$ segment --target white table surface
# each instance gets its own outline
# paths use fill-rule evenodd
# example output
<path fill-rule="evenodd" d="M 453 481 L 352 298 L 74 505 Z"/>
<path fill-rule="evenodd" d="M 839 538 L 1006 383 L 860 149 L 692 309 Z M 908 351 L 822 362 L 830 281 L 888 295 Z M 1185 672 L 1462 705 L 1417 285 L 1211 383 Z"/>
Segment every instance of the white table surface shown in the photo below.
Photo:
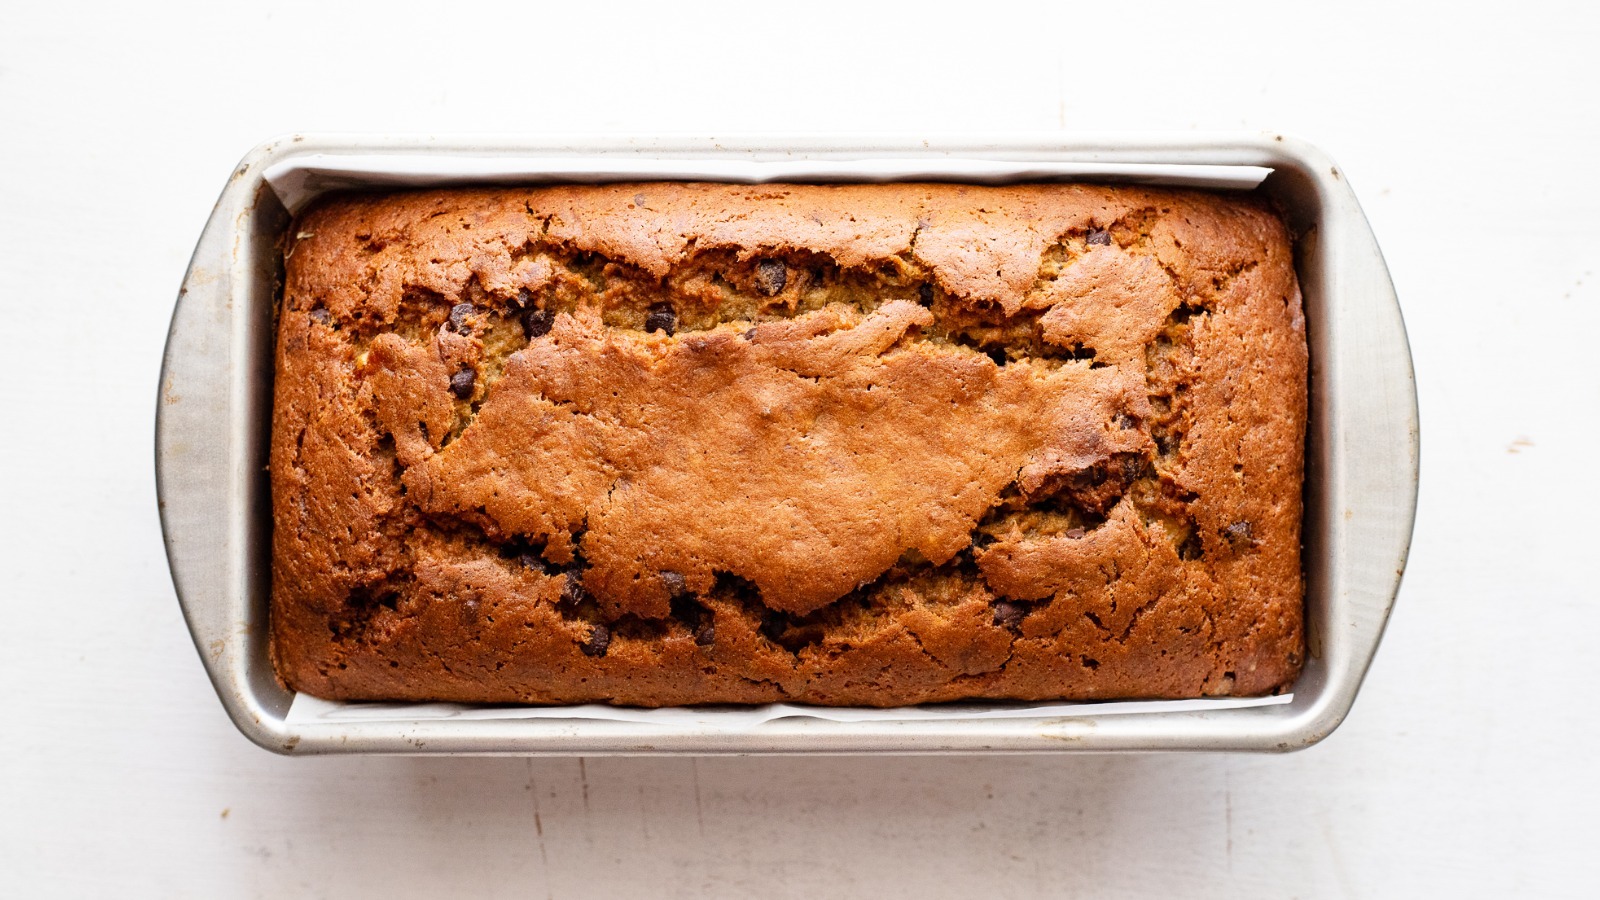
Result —
<path fill-rule="evenodd" d="M 1591 327 L 1600 292 L 1600 19 L 1592 4 L 1482 3 L 1456 7 L 1365 3 L 1296 10 L 1263 2 L 1206 14 L 1185 4 L 962 4 L 959 17 L 927 4 L 877 12 L 864 3 L 700 6 L 381 4 L 351 12 L 328 3 L 68 5 L 15 2 L 0 7 L 0 672 L 0 896 L 39 896 L 908 896 L 1595 896 L 1595 680 L 1600 597 L 1593 581 L 1600 374 Z M 1388 257 L 1411 331 L 1423 414 L 1423 485 L 1412 560 L 1385 643 L 1350 720 L 1322 746 L 1288 756 L 791 759 L 281 759 L 249 745 L 225 719 L 184 629 L 164 561 L 152 481 L 152 428 L 163 334 L 189 252 L 232 165 L 254 143 L 287 130 L 722 132 L 747 131 L 988 131 L 1051 129 L 1273 129 L 1306 137 L 1331 152 L 1356 187 Z"/>

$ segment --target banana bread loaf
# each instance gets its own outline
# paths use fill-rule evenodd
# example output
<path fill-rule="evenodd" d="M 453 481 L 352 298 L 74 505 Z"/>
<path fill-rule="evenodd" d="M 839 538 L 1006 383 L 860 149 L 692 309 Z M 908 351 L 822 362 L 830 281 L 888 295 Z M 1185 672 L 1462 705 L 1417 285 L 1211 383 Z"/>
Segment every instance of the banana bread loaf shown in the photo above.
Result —
<path fill-rule="evenodd" d="M 655 183 L 337 195 L 321 200 L 289 230 L 278 332 L 271 456 L 274 538 L 271 645 L 277 671 L 289 688 L 332 699 L 665 705 L 778 701 L 883 707 L 969 698 L 1058 699 L 1169 698 L 1278 692 L 1296 677 L 1303 653 L 1300 533 L 1307 352 L 1289 235 L 1277 215 L 1250 195 L 1083 185 L 738 185 Z"/>

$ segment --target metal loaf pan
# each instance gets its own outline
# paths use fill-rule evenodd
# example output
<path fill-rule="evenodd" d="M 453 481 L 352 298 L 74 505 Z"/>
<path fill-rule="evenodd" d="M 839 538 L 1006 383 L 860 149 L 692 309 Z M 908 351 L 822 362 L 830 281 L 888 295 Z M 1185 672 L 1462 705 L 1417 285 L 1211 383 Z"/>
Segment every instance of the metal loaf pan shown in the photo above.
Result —
<path fill-rule="evenodd" d="M 158 495 L 166 547 L 178 596 L 202 660 L 230 717 L 248 739 L 277 752 L 299 754 L 341 752 L 516 755 L 913 753 L 1224 750 L 1280 751 L 1304 748 L 1326 737 L 1346 716 L 1377 648 L 1405 566 L 1415 509 L 1419 441 L 1414 378 L 1399 306 L 1381 254 L 1354 194 L 1335 165 L 1313 146 L 1278 135 L 1024 135 L 999 140 L 755 138 L 733 140 L 371 137 L 293 136 L 265 143 L 248 154 L 230 178 L 199 241 L 177 301 L 163 360 L 156 433 Z M 1274 171 L 1259 187 L 1285 210 L 1298 237 L 1296 256 L 1307 316 L 1311 366 L 1304 533 L 1309 660 L 1288 704 L 1241 709 L 957 721 L 843 722 L 788 717 L 742 732 L 573 719 L 287 722 L 292 695 L 276 682 L 267 653 L 271 518 L 266 471 L 278 244 L 291 216 L 263 174 L 298 162 L 311 167 L 308 187 L 395 183 L 379 166 L 366 175 L 318 176 L 315 161 L 400 158 L 426 182 L 645 180 L 667 177 L 718 180 L 734 164 L 754 179 L 877 180 L 900 177 L 965 180 L 954 160 L 987 161 L 999 178 L 1026 179 L 1086 166 L 1102 180 L 1162 181 L 1162 166 L 1269 167 Z"/>

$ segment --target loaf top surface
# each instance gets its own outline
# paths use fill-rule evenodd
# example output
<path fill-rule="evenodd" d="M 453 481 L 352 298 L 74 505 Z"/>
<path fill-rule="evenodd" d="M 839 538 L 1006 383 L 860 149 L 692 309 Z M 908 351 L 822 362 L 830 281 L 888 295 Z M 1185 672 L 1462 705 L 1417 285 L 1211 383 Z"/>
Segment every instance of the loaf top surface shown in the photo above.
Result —
<path fill-rule="evenodd" d="M 328 697 L 665 703 L 794 699 L 879 705 L 976 696 L 1173 696 L 1273 690 L 1294 676 L 1301 653 L 1299 534 L 1306 347 L 1287 234 L 1278 218 L 1255 200 L 1197 192 L 1066 186 L 622 184 L 336 196 L 304 213 L 290 233 L 280 325 L 273 436 L 275 661 L 289 684 Z"/>

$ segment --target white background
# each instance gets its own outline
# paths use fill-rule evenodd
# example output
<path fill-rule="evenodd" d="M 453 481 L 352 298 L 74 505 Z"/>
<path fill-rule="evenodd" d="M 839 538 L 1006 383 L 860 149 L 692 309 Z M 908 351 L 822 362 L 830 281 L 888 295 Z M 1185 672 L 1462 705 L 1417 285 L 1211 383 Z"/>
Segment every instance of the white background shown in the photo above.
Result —
<path fill-rule="evenodd" d="M 1600 290 L 1600 19 L 1591 3 L 1240 5 L 1205 12 L 1186 3 L 918 5 L 883 11 L 864 2 L 621 7 L 378 3 L 360 11 L 323 3 L 76 5 L 10 2 L 0 8 L 0 691 L 0 893 L 9 896 L 984 896 L 1593 896 L 1600 778 L 1594 759 L 1600 594 L 1594 583 L 1600 400 L 1592 322 Z M 1273 129 L 1305 137 L 1332 153 L 1358 191 L 1388 258 L 1412 335 L 1423 415 L 1423 483 L 1412 562 L 1382 650 L 1349 721 L 1322 746 L 1284 757 L 1231 756 L 842 759 L 284 759 L 250 746 L 225 719 L 185 632 L 164 562 L 153 487 L 152 430 L 163 336 L 190 250 L 234 162 L 256 142 L 286 131 L 967 132 L 1051 129 Z"/>

